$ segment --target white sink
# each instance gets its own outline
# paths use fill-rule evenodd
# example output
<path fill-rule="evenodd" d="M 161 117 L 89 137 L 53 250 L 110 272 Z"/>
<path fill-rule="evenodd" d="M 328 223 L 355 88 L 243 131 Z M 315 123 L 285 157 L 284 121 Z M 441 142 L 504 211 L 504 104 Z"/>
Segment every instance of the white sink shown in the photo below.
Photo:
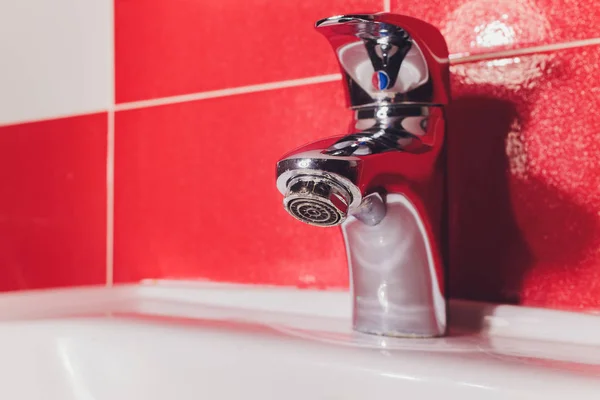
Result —
<path fill-rule="evenodd" d="M 600 316 L 508 306 L 499 306 L 457 301 L 451 302 L 452 336 L 440 339 L 390 339 L 354 333 L 350 330 L 350 302 L 348 293 L 201 283 L 154 282 L 149 284 L 108 288 L 101 287 L 15 293 L 0 296 L 0 399 L 89 400 L 285 399 L 290 400 L 341 399 L 345 400 L 400 399 L 563 399 L 567 396 L 579 399 L 597 399 L 600 395 Z"/>

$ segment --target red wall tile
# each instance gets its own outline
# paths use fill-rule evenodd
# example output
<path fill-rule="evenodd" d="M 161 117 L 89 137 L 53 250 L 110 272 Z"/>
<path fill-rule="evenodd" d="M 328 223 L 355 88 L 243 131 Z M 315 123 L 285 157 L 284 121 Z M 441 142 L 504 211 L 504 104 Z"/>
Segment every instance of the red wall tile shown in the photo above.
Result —
<path fill-rule="evenodd" d="M 116 113 L 115 240 L 115 278 L 117 282 L 133 281 L 148 277 L 207 278 L 217 280 L 288 285 L 345 286 L 347 282 L 344 245 L 339 229 L 318 229 L 298 222 L 284 212 L 281 196 L 275 188 L 275 162 L 286 152 L 310 140 L 343 133 L 351 115 L 344 107 L 341 82 L 322 84 L 121 112 Z"/>
<path fill-rule="evenodd" d="M 600 37 L 600 28 L 597 22 L 600 18 L 600 9 L 593 0 L 580 0 L 575 2 L 567 0 L 432 0 L 417 2 L 411 2 L 409 7 L 403 0 L 391 0 L 391 12 L 417 17 L 431 23 L 440 29 L 446 38 L 451 53 L 480 53 L 510 48 L 524 47 Z"/>
<path fill-rule="evenodd" d="M 555 307 L 600 307 L 600 286 L 592 283 L 600 281 L 600 120 L 597 110 L 600 106 L 600 78 L 594 72 L 600 63 L 600 47 L 589 47 L 543 54 L 453 66 L 453 102 L 449 110 L 449 137 L 451 216 L 453 259 L 450 282 L 453 295 L 472 299 L 506 301 Z"/>
<path fill-rule="evenodd" d="M 0 290 L 28 289 L 75 285 L 100 284 L 105 282 L 106 201 L 106 151 L 107 115 L 97 114 L 10 126 L 0 127 L 0 242 Z"/>
<path fill-rule="evenodd" d="M 382 0 L 341 0 L 295 1 L 253 0 L 241 3 L 237 0 L 203 1 L 115 0 L 116 98 L 118 103 L 130 101 L 312 76 L 338 72 L 335 57 L 327 42 L 313 28 L 316 20 L 341 13 L 381 11 Z"/>

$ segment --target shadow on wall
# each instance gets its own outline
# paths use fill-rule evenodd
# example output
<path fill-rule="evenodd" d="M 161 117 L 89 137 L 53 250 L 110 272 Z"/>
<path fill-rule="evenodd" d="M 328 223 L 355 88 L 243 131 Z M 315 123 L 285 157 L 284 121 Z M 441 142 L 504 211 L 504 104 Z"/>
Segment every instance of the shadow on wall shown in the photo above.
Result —
<path fill-rule="evenodd" d="M 569 200 L 567 195 L 536 178 L 516 179 L 511 175 L 506 143 L 515 121 L 526 127 L 529 115 L 519 114 L 513 102 L 495 98 L 474 96 L 455 98 L 448 108 L 448 177 L 450 253 L 449 290 L 452 297 L 494 302 L 521 303 L 524 280 L 529 270 L 543 264 L 573 265 L 581 261 L 593 235 L 599 228 L 595 219 L 585 210 Z"/>

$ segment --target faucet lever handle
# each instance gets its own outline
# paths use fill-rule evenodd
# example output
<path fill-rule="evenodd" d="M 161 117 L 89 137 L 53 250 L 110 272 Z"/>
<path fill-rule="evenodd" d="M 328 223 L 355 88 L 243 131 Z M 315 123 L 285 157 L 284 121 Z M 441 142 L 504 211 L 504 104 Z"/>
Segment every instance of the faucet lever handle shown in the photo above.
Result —
<path fill-rule="evenodd" d="M 383 14 L 361 14 L 336 16 L 320 20 L 316 24 L 316 29 L 328 39 L 334 50 L 345 78 L 349 107 L 354 108 L 384 104 L 410 103 L 415 104 L 445 104 L 447 100 L 447 70 L 448 57 L 446 45 L 439 31 L 430 25 L 413 18 L 381 13 Z M 439 64 L 446 64 L 444 74 L 444 68 Z M 431 46 L 430 41 L 436 42 Z"/>

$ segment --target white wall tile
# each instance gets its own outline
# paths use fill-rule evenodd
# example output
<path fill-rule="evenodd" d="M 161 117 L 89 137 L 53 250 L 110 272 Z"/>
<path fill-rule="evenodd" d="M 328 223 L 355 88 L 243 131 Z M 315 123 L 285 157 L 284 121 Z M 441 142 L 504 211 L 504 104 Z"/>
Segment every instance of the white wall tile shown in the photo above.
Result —
<path fill-rule="evenodd" d="M 113 101 L 113 37 L 112 0 L 0 0 L 0 125 L 105 110 Z"/>

